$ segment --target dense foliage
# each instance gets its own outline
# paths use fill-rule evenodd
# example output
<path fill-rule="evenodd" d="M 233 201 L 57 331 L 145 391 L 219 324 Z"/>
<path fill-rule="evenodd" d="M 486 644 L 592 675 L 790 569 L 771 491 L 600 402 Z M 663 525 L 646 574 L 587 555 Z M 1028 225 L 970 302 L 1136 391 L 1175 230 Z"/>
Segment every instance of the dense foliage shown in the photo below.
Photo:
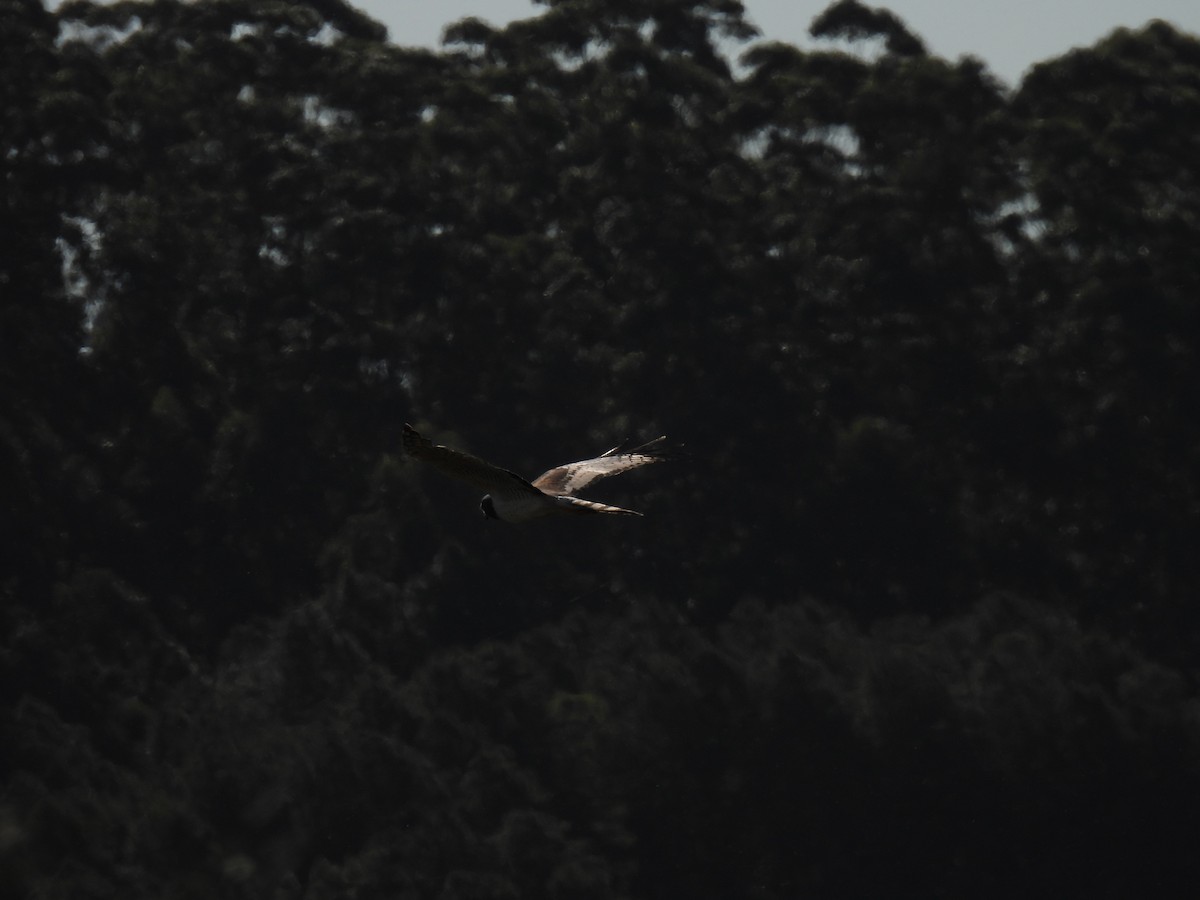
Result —
<path fill-rule="evenodd" d="M 757 42 L 737 0 L 544 0 L 541 14 L 499 30 L 474 19 L 453 25 L 440 52 L 413 49 L 341 0 L 73 0 L 50 12 L 37 0 L 0 0 L 0 542 L 0 895 L 7 897 L 590 897 L 1137 896 L 1196 881 L 1200 752 L 1198 557 L 1200 542 L 1200 41 L 1158 21 L 1039 65 L 1013 90 L 972 59 L 938 59 L 891 13 L 840 0 L 812 23 L 824 50 Z M 527 474 L 632 437 L 665 433 L 688 446 L 688 462 L 632 474 L 609 489 L 648 517 L 515 528 L 481 520 L 473 492 L 412 467 L 398 450 L 402 422 Z"/>

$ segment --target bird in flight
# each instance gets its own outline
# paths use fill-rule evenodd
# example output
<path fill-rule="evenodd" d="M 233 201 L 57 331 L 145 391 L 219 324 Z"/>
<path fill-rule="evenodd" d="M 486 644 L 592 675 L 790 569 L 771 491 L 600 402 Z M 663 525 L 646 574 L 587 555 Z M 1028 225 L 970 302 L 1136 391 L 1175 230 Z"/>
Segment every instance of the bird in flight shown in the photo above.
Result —
<path fill-rule="evenodd" d="M 559 514 L 604 514 L 642 516 L 639 512 L 576 497 L 576 492 L 598 479 L 621 473 L 669 458 L 664 436 L 632 449 L 624 450 L 618 445 L 597 457 L 552 468 L 530 482 L 515 473 L 498 467 L 467 453 L 430 442 L 409 425 L 404 424 L 402 441 L 404 449 L 411 458 L 428 464 L 447 476 L 465 481 L 488 492 L 479 503 L 485 518 L 517 523 Z"/>

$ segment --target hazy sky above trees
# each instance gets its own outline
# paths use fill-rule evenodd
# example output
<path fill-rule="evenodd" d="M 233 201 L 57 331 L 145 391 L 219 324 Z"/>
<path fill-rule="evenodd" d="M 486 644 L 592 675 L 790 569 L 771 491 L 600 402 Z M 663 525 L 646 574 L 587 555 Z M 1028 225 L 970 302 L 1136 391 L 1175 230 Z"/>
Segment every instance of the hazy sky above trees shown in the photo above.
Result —
<path fill-rule="evenodd" d="M 1200 5 L 1191 0 L 974 0 L 968 3 L 948 3 L 943 0 L 895 0 L 877 5 L 891 9 L 938 54 L 952 59 L 965 53 L 982 57 L 997 76 L 1014 84 L 1028 66 L 1077 46 L 1088 45 L 1117 27 L 1139 27 L 1150 19 L 1160 18 L 1193 33 L 1200 32 Z M 476 16 L 497 25 L 535 14 L 542 8 L 527 0 L 446 0 L 438 5 L 394 0 L 357 0 L 356 5 L 388 26 L 391 40 L 404 45 L 436 45 L 446 24 L 468 16 Z M 828 4 L 828 0 L 743 0 L 749 19 L 770 39 L 805 45 L 809 24 Z"/>

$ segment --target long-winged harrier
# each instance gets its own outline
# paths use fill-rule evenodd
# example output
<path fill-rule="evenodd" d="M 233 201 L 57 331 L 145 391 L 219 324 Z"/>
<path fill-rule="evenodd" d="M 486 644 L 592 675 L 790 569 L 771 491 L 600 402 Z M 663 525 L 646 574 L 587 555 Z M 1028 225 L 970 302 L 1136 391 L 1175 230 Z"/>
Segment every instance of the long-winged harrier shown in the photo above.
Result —
<path fill-rule="evenodd" d="M 480 509 L 487 518 L 517 523 L 556 514 L 586 514 L 595 513 L 641 516 L 639 512 L 583 499 L 573 494 L 595 480 L 624 472 L 668 458 L 664 435 L 634 449 L 624 450 L 620 444 L 597 457 L 552 468 L 531 482 L 512 472 L 498 467 L 467 453 L 431 443 L 406 423 L 403 429 L 403 447 L 410 457 L 430 465 L 447 476 L 462 480 L 488 492 L 480 501 Z"/>

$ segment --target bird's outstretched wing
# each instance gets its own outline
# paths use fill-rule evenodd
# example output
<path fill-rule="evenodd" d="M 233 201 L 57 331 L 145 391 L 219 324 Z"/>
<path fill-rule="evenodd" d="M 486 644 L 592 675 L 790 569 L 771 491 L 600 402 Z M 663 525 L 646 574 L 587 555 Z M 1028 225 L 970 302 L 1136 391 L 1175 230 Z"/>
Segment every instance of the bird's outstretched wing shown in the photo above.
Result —
<path fill-rule="evenodd" d="M 672 454 L 665 444 L 665 435 L 640 446 L 629 450 L 623 450 L 621 444 L 595 458 L 567 464 L 550 469 L 532 482 L 534 487 L 548 494 L 556 496 L 571 496 L 595 480 L 625 472 L 643 466 L 670 458 Z"/>
<path fill-rule="evenodd" d="M 517 474 L 493 465 L 470 454 L 430 442 L 409 425 L 405 423 L 402 433 L 402 442 L 405 452 L 412 458 L 432 466 L 443 474 L 469 483 L 490 493 L 520 493 L 541 494 L 539 490 Z"/>

